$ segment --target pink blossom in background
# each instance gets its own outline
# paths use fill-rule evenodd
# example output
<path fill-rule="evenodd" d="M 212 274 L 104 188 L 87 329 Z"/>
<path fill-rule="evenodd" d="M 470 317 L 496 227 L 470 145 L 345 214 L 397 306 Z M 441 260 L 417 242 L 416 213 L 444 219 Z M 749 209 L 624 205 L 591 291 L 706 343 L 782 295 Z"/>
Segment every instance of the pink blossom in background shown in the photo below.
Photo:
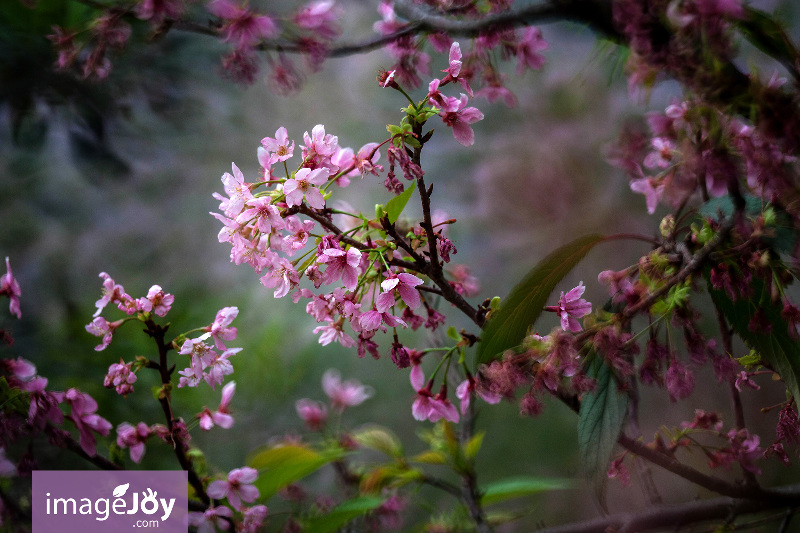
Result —
<path fill-rule="evenodd" d="M 328 410 L 325 404 L 308 399 L 301 399 L 296 402 L 295 407 L 298 415 L 311 431 L 319 431 L 324 428 L 328 417 Z"/>
<path fill-rule="evenodd" d="M 21 318 L 20 302 L 21 290 L 19 283 L 13 275 L 12 269 L 11 269 L 9 257 L 5 257 L 6 269 L 6 273 L 0 276 L 0 295 L 4 295 L 8 296 L 10 300 L 9 309 L 12 314 L 16 315 L 18 319 Z"/>
<path fill-rule="evenodd" d="M 353 407 L 359 405 L 374 395 L 374 390 L 370 387 L 363 385 L 358 381 L 353 379 L 342 382 L 340 374 L 336 369 L 330 369 L 324 373 L 322 380 L 322 387 L 324 392 L 331 400 L 333 409 L 341 411 L 348 407 Z"/>
<path fill-rule="evenodd" d="M 208 12 L 226 21 L 220 30 L 224 37 L 225 41 L 232 43 L 238 48 L 243 48 L 258 44 L 261 40 L 275 37 L 279 34 L 279 30 L 273 19 L 265 15 L 260 15 L 251 10 L 240 7 L 230 0 L 212 0 L 208 5 Z"/>

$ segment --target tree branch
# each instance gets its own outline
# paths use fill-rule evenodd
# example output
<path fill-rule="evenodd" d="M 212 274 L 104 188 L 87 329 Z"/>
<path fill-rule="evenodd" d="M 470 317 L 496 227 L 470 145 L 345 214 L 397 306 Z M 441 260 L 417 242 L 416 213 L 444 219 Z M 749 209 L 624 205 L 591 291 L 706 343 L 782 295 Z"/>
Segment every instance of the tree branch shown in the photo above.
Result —
<path fill-rule="evenodd" d="M 782 500 L 759 500 L 722 497 L 699 501 L 692 501 L 679 504 L 654 506 L 642 511 L 616 514 L 577 523 L 541 529 L 538 533 L 604 533 L 608 531 L 622 532 L 644 532 L 667 528 L 672 531 L 678 531 L 682 525 L 695 524 L 717 520 L 727 520 L 733 517 L 784 508 L 795 510 L 800 503 L 800 485 L 791 485 L 775 490 L 783 495 Z"/>

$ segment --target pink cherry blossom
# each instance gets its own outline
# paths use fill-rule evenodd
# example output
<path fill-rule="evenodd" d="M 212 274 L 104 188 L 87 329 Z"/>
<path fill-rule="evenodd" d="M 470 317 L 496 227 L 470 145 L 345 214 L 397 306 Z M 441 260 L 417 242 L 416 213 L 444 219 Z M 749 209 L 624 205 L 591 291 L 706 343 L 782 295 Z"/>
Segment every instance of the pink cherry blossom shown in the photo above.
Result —
<path fill-rule="evenodd" d="M 134 391 L 133 385 L 137 380 L 137 376 L 131 369 L 133 362 L 126 364 L 121 358 L 119 363 L 115 363 L 109 366 L 108 372 L 104 379 L 104 386 L 108 388 L 115 388 L 118 395 L 126 396 Z"/>
<path fill-rule="evenodd" d="M 340 30 L 336 22 L 339 16 L 339 11 L 336 9 L 334 0 L 318 0 L 309 3 L 305 6 L 295 15 L 294 20 L 295 24 L 301 28 L 312 32 L 317 36 L 327 40 L 333 39 L 339 35 Z"/>
<path fill-rule="evenodd" d="M 448 69 L 442 71 L 448 74 L 441 80 L 441 85 L 444 85 L 450 82 L 459 82 L 470 97 L 473 97 L 473 91 L 469 86 L 466 79 L 460 76 L 462 68 L 462 55 L 459 42 L 452 42 L 449 53 L 449 65 Z"/>
<path fill-rule="evenodd" d="M 229 411 L 229 405 L 235 392 L 236 385 L 233 380 L 223 387 L 221 401 L 216 411 L 212 412 L 209 408 L 205 407 L 202 412 L 197 415 L 199 420 L 199 425 L 203 430 L 208 431 L 216 425 L 225 429 L 229 429 L 234 425 L 234 420 Z"/>
<path fill-rule="evenodd" d="M 0 295 L 4 295 L 8 296 L 10 300 L 9 309 L 12 314 L 16 315 L 18 319 L 21 318 L 20 302 L 21 290 L 19 283 L 13 275 L 12 268 L 11 270 L 9 257 L 5 258 L 7 272 L 0 277 Z"/>
<path fill-rule="evenodd" d="M 284 229 L 285 223 L 277 207 L 272 204 L 272 198 L 268 196 L 262 196 L 248 200 L 245 204 L 245 208 L 236 218 L 236 222 L 240 224 L 246 224 L 254 220 L 255 225 L 262 234 L 269 234 L 273 228 L 278 229 Z"/>
<path fill-rule="evenodd" d="M 399 295 L 403 302 L 410 308 L 415 309 L 421 305 L 421 299 L 418 291 L 415 287 L 424 283 L 421 279 L 411 274 L 405 273 L 396 274 L 390 270 L 385 279 L 381 282 L 381 287 L 385 290 L 376 300 L 376 306 L 378 311 L 382 313 L 395 304 L 395 292 Z"/>
<path fill-rule="evenodd" d="M 235 219 L 241 212 L 246 202 L 253 198 L 250 188 L 250 184 L 245 182 L 244 176 L 235 163 L 231 165 L 233 174 L 227 173 L 223 174 L 221 180 L 228 198 L 223 197 L 216 192 L 212 196 L 220 201 L 220 208 L 226 216 Z"/>
<path fill-rule="evenodd" d="M 357 344 L 354 339 L 343 331 L 343 324 L 331 322 L 327 325 L 316 327 L 312 332 L 321 334 L 318 340 L 319 344 L 325 346 L 333 342 L 337 342 L 344 347 L 348 348 L 355 347 Z"/>
<path fill-rule="evenodd" d="M 359 323 L 364 332 L 373 332 L 380 328 L 385 332 L 386 328 L 383 324 L 389 327 L 394 328 L 399 326 L 408 327 L 406 323 L 399 317 L 391 315 L 385 310 L 381 312 L 373 308 L 374 309 L 361 314 L 359 318 Z"/>
<path fill-rule="evenodd" d="M 656 178 L 642 177 L 642 178 L 631 181 L 630 186 L 631 190 L 645 195 L 647 208 L 649 214 L 653 214 L 663 194 L 664 188 L 663 181 Z"/>
<path fill-rule="evenodd" d="M 30 404 L 28 416 L 28 422 L 33 426 L 42 430 L 48 421 L 59 426 L 63 421 L 63 414 L 58 405 L 63 402 L 64 393 L 60 392 L 50 392 L 45 390 L 48 382 L 46 378 L 39 376 L 23 384 L 22 389 L 28 392 L 30 399 Z"/>
<path fill-rule="evenodd" d="M 250 503 L 259 497 L 259 491 L 252 483 L 258 478 L 258 472 L 254 468 L 248 467 L 242 467 L 230 471 L 227 477 L 227 481 L 220 480 L 214 481 L 208 486 L 207 492 L 210 497 L 216 499 L 227 498 L 230 505 L 237 510 L 241 509 L 242 501 Z"/>
<path fill-rule="evenodd" d="M 238 6 L 229 0 L 212 0 L 207 7 L 209 12 L 227 21 L 220 30 L 226 42 L 234 43 L 239 48 L 243 48 L 257 44 L 263 39 L 276 37 L 279 32 L 277 25 L 270 17 L 256 13 Z"/>
<path fill-rule="evenodd" d="M 299 283 L 299 275 L 291 263 L 286 259 L 282 257 L 278 257 L 273 263 L 269 271 L 263 276 L 260 279 L 261 284 L 268 288 L 275 288 L 273 295 L 276 299 L 284 296 Z"/>
<path fill-rule="evenodd" d="M 295 406 L 299 417 L 303 420 L 310 430 L 315 431 L 319 431 L 324 428 L 327 421 L 328 413 L 327 406 L 320 402 L 316 402 L 309 399 L 301 399 L 296 402 Z"/>
<path fill-rule="evenodd" d="M 497 404 L 502 400 L 502 395 L 478 387 L 478 383 L 472 376 L 468 376 L 468 378 L 458 385 L 456 392 L 456 397 L 460 399 L 460 409 L 462 414 L 466 414 L 469 409 L 471 399 L 475 392 L 485 401 L 490 404 Z"/>
<path fill-rule="evenodd" d="M 527 27 L 524 32 L 523 37 L 517 45 L 516 54 L 518 59 L 517 66 L 517 74 L 520 75 L 528 68 L 535 70 L 539 69 L 544 65 L 545 59 L 539 52 L 549 48 L 549 44 L 543 39 L 540 29 L 535 27 Z"/>
<path fill-rule="evenodd" d="M 561 320 L 561 326 L 564 331 L 569 331 L 578 332 L 583 329 L 577 319 L 583 317 L 591 312 L 591 303 L 581 298 L 586 288 L 581 281 L 578 286 L 569 291 L 566 295 L 562 292 L 557 306 L 546 306 L 545 310 L 557 313 Z"/>
<path fill-rule="evenodd" d="M 96 452 L 96 439 L 94 433 L 95 432 L 103 436 L 107 435 L 112 427 L 111 423 L 100 416 L 96 413 L 98 406 L 96 401 L 89 395 L 73 388 L 64 393 L 63 397 L 65 402 L 71 406 L 71 412 L 68 416 L 79 430 L 81 447 L 89 456 L 94 456 Z"/>
<path fill-rule="evenodd" d="M 136 427 L 126 422 L 122 422 L 117 428 L 117 445 L 123 448 L 128 448 L 132 462 L 139 464 L 146 450 L 145 445 L 146 441 L 153 433 L 150 427 L 143 422 L 139 422 Z"/>
<path fill-rule="evenodd" d="M 307 168 L 302 168 L 295 173 L 293 178 L 286 180 L 283 187 L 283 191 L 286 196 L 286 204 L 290 207 L 302 204 L 304 198 L 310 207 L 317 209 L 322 209 L 325 205 L 325 201 L 323 196 L 319 189 L 315 186 L 323 185 L 328 181 L 329 173 L 328 169 L 324 168 L 318 168 L 314 170 Z"/>
<path fill-rule="evenodd" d="M 166 19 L 177 20 L 183 13 L 185 3 L 181 0 L 142 0 L 136 5 L 135 12 L 138 19 L 147 20 L 156 25 L 160 25 Z"/>
<path fill-rule="evenodd" d="M 197 528 L 198 533 L 215 533 L 218 528 L 225 531 L 230 527 L 230 520 L 233 516 L 233 512 L 228 506 L 222 506 L 212 507 L 203 512 L 189 512 L 188 519 L 188 524 Z"/>
<path fill-rule="evenodd" d="M 345 408 L 359 405 L 372 396 L 374 392 L 372 388 L 361 384 L 360 382 L 354 379 L 342 382 L 340 374 L 336 369 L 330 369 L 322 376 L 322 387 L 324 392 L 331 400 L 333 409 L 342 412 Z"/>
<path fill-rule="evenodd" d="M 237 307 L 225 307 L 218 311 L 212 324 L 202 329 L 209 332 L 215 341 L 215 344 L 218 349 L 225 350 L 226 347 L 223 341 L 235 340 L 238 332 L 236 327 L 229 327 L 232 322 L 238 315 L 239 311 Z"/>
<path fill-rule="evenodd" d="M 316 224 L 313 220 L 301 220 L 294 216 L 286 217 L 286 230 L 292 233 L 283 240 L 289 246 L 286 252 L 290 257 L 298 250 L 302 249 L 308 241 L 310 234 L 314 229 Z"/>
<path fill-rule="evenodd" d="M 125 291 L 122 285 L 116 284 L 112 278 L 105 272 L 101 272 L 99 275 L 103 280 L 102 295 L 100 299 L 96 301 L 95 305 L 97 309 L 93 316 L 97 317 L 109 303 L 116 303 L 120 309 L 126 311 L 133 310 L 130 314 L 135 311 L 136 306 L 132 299 Z"/>
<path fill-rule="evenodd" d="M 141 311 L 146 312 L 152 312 L 160 317 L 164 317 L 169 311 L 174 301 L 174 295 L 165 293 L 159 285 L 153 285 L 149 290 L 147 296 L 138 300 L 138 304 Z"/>
<path fill-rule="evenodd" d="M 362 252 L 354 247 L 350 247 L 347 251 L 337 248 L 332 247 L 323 250 L 318 256 L 318 262 L 327 264 L 324 281 L 325 284 L 330 284 L 335 282 L 341 278 L 344 285 L 347 289 L 351 291 L 355 289 L 358 283 L 359 267 L 362 257 Z"/>
<path fill-rule="evenodd" d="M 268 513 L 268 508 L 264 505 L 256 505 L 243 510 L 243 522 L 239 533 L 257 533 L 262 531 L 262 524 Z"/>
<path fill-rule="evenodd" d="M 373 23 L 373 30 L 382 35 L 387 35 L 393 33 L 402 27 L 404 25 L 399 22 L 395 13 L 392 0 L 382 0 L 378 6 L 377 10 L 383 20 Z"/>
<path fill-rule="evenodd" d="M 280 127 L 276 132 L 274 138 L 266 137 L 261 140 L 261 144 L 266 151 L 270 152 L 270 157 L 271 163 L 278 161 L 285 161 L 292 157 L 295 145 L 294 141 L 289 142 L 288 134 L 285 127 Z"/>
<path fill-rule="evenodd" d="M 484 118 L 484 114 L 474 107 L 466 107 L 468 100 L 467 95 L 462 93 L 460 98 L 447 97 L 444 106 L 439 114 L 446 125 L 452 128 L 455 139 L 464 146 L 471 146 L 474 142 L 474 133 L 470 125 Z"/>
<path fill-rule="evenodd" d="M 112 340 L 113 334 L 116 329 L 121 323 L 121 321 L 109 322 L 104 318 L 98 316 L 89 324 L 85 326 L 86 331 L 91 334 L 98 337 L 102 337 L 102 342 L 94 348 L 97 351 L 102 351 L 109 345 Z"/>

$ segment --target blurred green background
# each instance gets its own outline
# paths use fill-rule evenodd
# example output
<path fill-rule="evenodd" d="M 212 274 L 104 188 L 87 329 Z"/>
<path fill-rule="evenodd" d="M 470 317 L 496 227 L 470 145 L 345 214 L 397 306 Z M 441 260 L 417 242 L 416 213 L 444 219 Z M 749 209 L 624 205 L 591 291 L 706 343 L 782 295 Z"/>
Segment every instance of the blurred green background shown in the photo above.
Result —
<path fill-rule="evenodd" d="M 99 272 L 106 271 L 134 297 L 143 296 L 153 283 L 176 295 L 170 318 L 172 334 L 211 323 L 218 308 L 237 305 L 239 338 L 230 344 L 245 348 L 233 358 L 237 391 L 233 402 L 236 424 L 232 430 L 192 431 L 193 443 L 203 449 L 214 471 L 224 472 L 244 464 L 249 451 L 274 439 L 303 430 L 293 404 L 302 397 L 324 400 L 319 378 L 331 366 L 375 388 L 373 399 L 344 415 L 350 427 L 377 421 L 400 435 L 411 453 L 424 449 L 414 435 L 422 425 L 411 418 L 412 391 L 406 370 L 397 370 L 389 358 L 358 360 L 353 350 L 317 345 L 313 320 L 287 298 L 276 301 L 250 269 L 229 263 L 229 246 L 217 243 L 218 222 L 208 214 L 218 206 L 210 194 L 222 191 L 220 177 L 234 161 L 253 182 L 257 170 L 256 147 L 282 125 L 296 141 L 319 123 L 353 149 L 385 137 L 385 124 L 399 121 L 404 102 L 396 92 L 381 90 L 374 81 L 378 69 L 392 64 L 384 51 L 327 61 L 322 71 L 309 77 L 297 96 L 276 97 L 262 80 L 247 88 L 220 78 L 219 55 L 226 47 L 201 36 L 174 33 L 146 46 L 135 46 L 116 60 L 108 82 L 77 81 L 52 71 L 53 53 L 44 37 L 51 25 L 75 16 L 69 2 L 55 1 L 33 11 L 4 0 L 0 20 L 0 257 L 8 256 L 22 287 L 22 321 L 12 321 L 4 311 L 0 323 L 13 331 L 17 343 L 2 356 L 31 359 L 56 391 L 76 386 L 98 398 L 101 414 L 113 423 L 164 422 L 150 392 L 154 377 L 142 371 L 134 393 L 125 400 L 101 385 L 109 364 L 153 352 L 133 323 L 119 330 L 108 350 L 94 352 L 97 339 L 85 332 L 100 294 Z M 424 152 L 423 165 L 428 180 L 435 184 L 434 205 L 459 221 L 449 230 L 458 250 L 452 261 L 470 266 L 483 287 L 473 303 L 508 292 L 529 268 L 553 249 L 584 233 L 656 232 L 659 217 L 646 215 L 643 198 L 630 192 L 625 175 L 605 162 L 605 155 L 626 121 L 663 109 L 680 90 L 674 82 L 661 83 L 648 97 L 631 98 L 622 71 L 624 53 L 579 26 L 565 23 L 545 26 L 542 32 L 551 45 L 544 70 L 517 78 L 512 64 L 504 67 L 519 105 L 512 109 L 475 100 L 487 119 L 475 125 L 476 145 L 464 149 L 441 124 Z M 518 474 L 580 478 L 574 415 L 556 402 L 549 402 L 544 414 L 534 419 L 520 417 L 517 406 L 506 403 L 483 410 L 477 427 L 488 432 L 478 465 L 481 482 Z M 643 431 L 647 438 L 662 424 L 673 425 L 691 418 L 695 407 L 719 410 L 730 420 L 726 392 L 709 373 L 698 377 L 698 393 L 689 400 L 670 405 L 664 390 L 645 395 Z M 643 244 L 613 243 L 593 252 L 560 286 L 563 291 L 584 280 L 587 298 L 599 307 L 608 295 L 595 278 L 600 270 L 626 268 L 647 250 Z M 531 498 L 525 519 L 506 528 L 521 531 L 597 514 L 589 489 Z M 378 178 L 370 177 L 336 193 L 336 197 L 367 213 L 390 198 Z M 220 393 L 204 386 L 175 393 L 174 408 L 188 420 L 205 405 L 215 409 Z M 371 2 L 344 4 L 355 13 L 346 20 L 348 39 L 367 38 L 377 15 Z M 170 449 L 151 440 L 140 469 L 176 468 Z M 610 510 L 644 505 L 638 489 L 620 490 L 614 482 L 609 487 Z M 667 501 L 677 501 L 702 492 L 655 472 Z M 50 467 L 89 467 L 39 442 L 42 463 Z M 774 435 L 775 416 L 755 412 L 746 413 L 767 446 Z M 432 494 L 410 510 L 417 516 L 453 503 Z M 797 21 L 797 7 L 789 1 L 759 2 L 761 8 L 783 10 L 783 20 Z M 743 66 L 759 65 L 766 77 L 774 67 L 744 48 Z M 779 402 L 782 395 L 762 390 L 753 406 Z M 429 346 L 437 339 L 409 333 L 407 345 Z M 544 316 L 537 327 L 543 334 L 555 326 L 555 317 Z M 332 477 L 315 477 L 316 490 L 331 486 Z M 449 309 L 443 309 L 459 328 L 470 326 Z M 434 57 L 432 72 L 446 68 L 446 57 Z M 110 319 L 123 316 L 109 307 L 103 315 Z M 110 436 L 97 449 L 106 451 Z"/>

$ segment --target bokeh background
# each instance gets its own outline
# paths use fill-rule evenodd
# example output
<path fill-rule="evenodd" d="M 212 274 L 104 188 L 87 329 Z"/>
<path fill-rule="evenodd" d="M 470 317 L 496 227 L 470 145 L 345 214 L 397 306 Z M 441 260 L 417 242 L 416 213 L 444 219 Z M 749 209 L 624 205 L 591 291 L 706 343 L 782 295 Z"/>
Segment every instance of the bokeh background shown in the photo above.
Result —
<path fill-rule="evenodd" d="M 317 345 L 313 320 L 287 298 L 275 300 L 250 269 L 229 263 L 229 246 L 217 243 L 218 222 L 208 214 L 218 206 L 211 193 L 222 190 L 220 176 L 235 162 L 251 179 L 257 170 L 256 147 L 282 125 L 295 140 L 319 123 L 353 149 L 385 137 L 385 124 L 399 121 L 404 102 L 397 93 L 380 89 L 374 81 L 377 70 L 392 63 L 383 51 L 327 61 L 322 71 L 308 77 L 297 95 L 279 98 L 263 80 L 246 87 L 221 78 L 219 60 L 226 47 L 206 37 L 173 32 L 153 44 L 133 47 L 115 60 L 111 79 L 102 83 L 74 79 L 50 69 L 54 56 L 44 35 L 67 14 L 66 1 L 50 2 L 47 10 L 29 10 L 6 0 L 0 6 L 0 257 L 8 256 L 22 287 L 22 321 L 1 313 L 2 326 L 12 330 L 17 343 L 1 355 L 31 359 L 56 391 L 78 386 L 100 400 L 100 413 L 112 422 L 164 422 L 150 392 L 154 377 L 141 372 L 135 393 L 124 399 L 101 386 L 109 364 L 151 353 L 152 349 L 134 326 L 121 329 L 107 351 L 94 352 L 97 339 L 85 332 L 100 294 L 99 272 L 106 271 L 136 298 L 157 283 L 176 297 L 169 317 L 173 334 L 210 323 L 219 307 L 238 306 L 236 345 L 244 348 L 233 360 L 236 385 L 234 430 L 192 431 L 193 443 L 204 450 L 212 471 L 225 472 L 243 464 L 250 450 L 287 434 L 304 433 L 293 404 L 302 397 L 324 400 L 319 378 L 332 367 L 375 388 L 375 397 L 344 415 L 349 427 L 377 421 L 395 431 L 412 453 L 424 449 L 414 433 L 424 426 L 411 418 L 412 391 L 406 370 L 397 370 L 389 358 L 358 360 L 353 350 Z M 544 70 L 517 77 L 512 64 L 504 66 L 519 103 L 515 108 L 475 101 L 487 118 L 475 125 L 476 145 L 464 149 L 442 125 L 424 152 L 423 166 L 429 181 L 435 184 L 434 205 L 459 221 L 449 231 L 459 251 L 453 261 L 468 265 L 483 285 L 474 302 L 507 293 L 526 271 L 553 249 L 586 232 L 656 232 L 660 217 L 647 215 L 642 197 L 631 192 L 623 173 L 606 162 L 607 151 L 624 127 L 641 127 L 644 112 L 663 110 L 680 88 L 666 81 L 649 93 L 629 94 L 623 70 L 625 52 L 575 24 L 558 23 L 541 28 L 550 45 Z M 477 428 L 488 432 L 478 464 L 481 482 L 517 475 L 581 478 L 576 439 L 576 416 L 556 402 L 551 402 L 537 419 L 521 418 L 517 406 L 506 403 L 483 410 Z M 642 432 L 649 437 L 661 424 L 674 425 L 691 418 L 695 407 L 718 410 L 730 420 L 726 391 L 710 374 L 697 376 L 698 394 L 671 406 L 664 390 L 644 395 Z M 507 529 L 522 531 L 595 515 L 598 509 L 589 487 L 531 498 L 518 507 L 526 515 Z M 589 300 L 600 306 L 608 296 L 596 279 L 599 270 L 625 268 L 646 251 L 646 243 L 615 242 L 596 249 L 560 286 L 564 291 L 583 280 Z M 370 177 L 336 194 L 340 199 L 368 213 L 390 198 L 378 178 Z M 374 1 L 345 3 L 347 40 L 367 38 L 377 17 Z M 219 402 L 219 392 L 204 386 L 176 393 L 174 408 L 186 418 Z M 415 518 L 448 510 L 453 501 L 425 492 L 410 508 L 405 528 L 415 528 Z M 622 490 L 612 482 L 608 500 L 611 511 L 645 505 L 638 488 Z M 656 473 L 656 479 L 668 501 L 683 500 L 704 492 Z M 37 454 L 48 468 L 89 468 L 37 441 Z M 152 441 L 140 468 L 176 468 L 169 449 Z M 771 0 L 756 4 L 794 23 L 800 14 L 794 2 Z M 775 413 L 765 415 L 747 412 L 767 446 L 774 435 Z M 741 64 L 768 77 L 776 67 L 745 47 Z M 782 394 L 776 389 L 751 393 L 757 406 L 781 402 Z M 310 491 L 330 489 L 332 475 L 313 478 Z M 408 345 L 431 345 L 437 339 L 408 334 Z M 543 316 L 537 327 L 543 334 L 555 326 L 555 317 Z M 458 327 L 470 327 L 453 310 L 442 308 Z M 446 68 L 446 56 L 434 57 L 433 72 Z M 288 12 L 292 3 L 270 3 L 269 9 Z M 101 439 L 101 453 L 113 439 Z"/>

